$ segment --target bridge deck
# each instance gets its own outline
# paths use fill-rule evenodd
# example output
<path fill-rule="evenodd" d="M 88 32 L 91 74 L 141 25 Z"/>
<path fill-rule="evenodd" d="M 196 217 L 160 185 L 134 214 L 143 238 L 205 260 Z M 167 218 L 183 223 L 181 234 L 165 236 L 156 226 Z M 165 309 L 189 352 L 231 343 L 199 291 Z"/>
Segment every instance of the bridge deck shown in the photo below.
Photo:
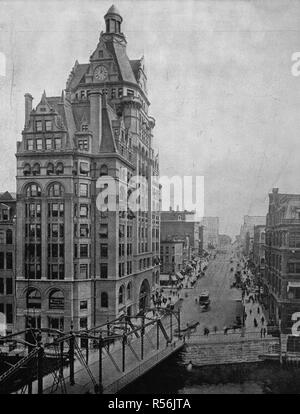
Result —
<path fill-rule="evenodd" d="M 115 393 L 139 377 L 184 346 L 184 341 L 180 339 L 176 338 L 166 347 L 166 341 L 160 333 L 160 347 L 157 351 L 156 342 L 156 331 L 153 327 L 145 334 L 144 341 L 144 357 L 141 361 L 141 338 L 135 338 L 130 341 L 130 348 L 126 346 L 126 352 L 125 371 L 122 373 L 122 350 L 121 343 L 117 342 L 110 347 L 110 356 L 103 348 L 102 369 L 102 375 L 103 393 Z M 74 368 L 75 385 L 70 384 L 69 368 L 65 367 L 63 371 L 66 388 L 66 393 L 73 394 L 94 393 L 94 385 L 99 382 L 99 354 L 97 349 L 89 352 L 89 361 L 88 365 L 91 375 L 76 357 Z M 53 391 L 53 375 L 49 374 L 43 378 L 44 393 L 62 393 L 61 387 Z M 33 394 L 38 392 L 37 380 L 33 384 Z"/>

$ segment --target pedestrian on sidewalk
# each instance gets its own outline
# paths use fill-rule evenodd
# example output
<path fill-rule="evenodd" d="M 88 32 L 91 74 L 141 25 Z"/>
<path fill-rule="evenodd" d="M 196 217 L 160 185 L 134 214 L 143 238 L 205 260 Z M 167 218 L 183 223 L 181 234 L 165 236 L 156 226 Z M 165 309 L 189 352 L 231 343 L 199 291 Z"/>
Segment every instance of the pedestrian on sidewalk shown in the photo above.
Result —
<path fill-rule="evenodd" d="M 209 330 L 206 326 L 204 329 L 204 335 L 207 336 L 208 336 L 210 331 Z"/>
<path fill-rule="evenodd" d="M 224 335 L 227 335 L 228 329 L 225 325 L 224 328 Z"/>
<path fill-rule="evenodd" d="M 217 326 L 213 326 L 215 327 L 213 328 L 214 330 L 215 335 L 217 332 L 217 328 L 218 330 Z"/>

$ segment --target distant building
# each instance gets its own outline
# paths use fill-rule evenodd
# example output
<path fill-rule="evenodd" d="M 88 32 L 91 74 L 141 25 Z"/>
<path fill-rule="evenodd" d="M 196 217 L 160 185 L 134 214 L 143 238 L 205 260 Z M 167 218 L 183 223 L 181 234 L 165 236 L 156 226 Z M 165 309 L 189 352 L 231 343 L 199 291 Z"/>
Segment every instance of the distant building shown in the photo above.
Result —
<path fill-rule="evenodd" d="M 242 224 L 240 232 L 240 239 L 242 251 L 245 256 L 251 256 L 252 259 L 253 257 L 253 246 L 254 230 L 254 226 L 257 225 L 265 225 L 266 221 L 266 217 L 264 216 L 253 216 L 245 215 L 244 218 L 243 224 Z"/>
<path fill-rule="evenodd" d="M 281 328 L 283 333 L 291 333 L 291 327 L 295 322 L 292 318 L 293 313 L 300 312 L 300 194 L 280 194 L 276 187 L 269 195 L 269 206 L 266 225 L 266 233 L 264 289 L 264 300 L 271 316 L 278 324 L 281 320 Z"/>
<path fill-rule="evenodd" d="M 201 254 L 200 249 L 201 246 L 199 242 L 199 230 L 200 224 L 196 217 L 196 212 L 192 211 L 174 211 L 170 209 L 170 211 L 161 212 L 161 241 L 169 240 L 171 239 L 176 240 L 181 239 L 185 240 L 188 236 L 191 254 L 197 255 Z"/>
<path fill-rule="evenodd" d="M 161 241 L 160 250 L 161 248 L 160 262 L 161 260 L 161 266 L 160 270 L 161 274 L 171 274 L 169 273 L 175 274 L 181 270 L 182 270 L 184 261 L 184 240 L 170 240 L 168 241 Z"/>
<path fill-rule="evenodd" d="M 259 279 L 264 275 L 265 267 L 265 226 L 263 225 L 255 225 L 254 228 L 253 249 L 253 260 L 255 268 L 255 272 Z"/>
<path fill-rule="evenodd" d="M 5 315 L 6 325 L 6 334 L 12 333 L 14 329 L 16 316 L 15 311 L 15 228 L 16 206 L 15 194 L 7 192 L 3 193 L 0 193 L 0 313 Z M 2 317 L 0 317 L 0 322 L 4 322 Z"/>
<path fill-rule="evenodd" d="M 218 245 L 219 248 L 223 248 L 229 245 L 231 245 L 232 239 L 231 241 L 231 237 L 225 234 L 220 234 L 219 237 L 219 241 Z"/>
<path fill-rule="evenodd" d="M 213 248 L 217 248 L 219 243 L 219 217 L 203 217 L 202 221 L 201 222 L 201 226 L 203 226 L 203 247 L 205 250 Z"/>

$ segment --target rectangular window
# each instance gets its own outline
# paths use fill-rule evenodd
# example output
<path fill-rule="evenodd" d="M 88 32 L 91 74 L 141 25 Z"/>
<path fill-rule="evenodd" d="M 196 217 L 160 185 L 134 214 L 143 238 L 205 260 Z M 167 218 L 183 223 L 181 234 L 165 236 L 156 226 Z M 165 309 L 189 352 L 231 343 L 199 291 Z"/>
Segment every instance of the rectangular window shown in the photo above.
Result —
<path fill-rule="evenodd" d="M 87 329 L 88 325 L 88 319 L 85 317 L 81 318 L 80 319 L 80 328 L 83 329 Z"/>
<path fill-rule="evenodd" d="M 127 96 L 134 96 L 134 91 L 130 89 L 127 89 Z"/>
<path fill-rule="evenodd" d="M 104 263 L 100 264 L 100 277 L 103 279 L 107 279 L 108 277 L 108 267 L 107 263 Z"/>
<path fill-rule="evenodd" d="M 6 321 L 8 324 L 12 324 L 13 322 L 13 309 L 12 304 L 6 304 Z"/>
<path fill-rule="evenodd" d="M 88 244 L 80 244 L 80 258 L 87 258 L 88 256 Z"/>
<path fill-rule="evenodd" d="M 13 287 L 12 278 L 7 278 L 6 281 L 6 293 L 7 295 L 12 294 L 13 294 Z"/>
<path fill-rule="evenodd" d="M 0 244 L 5 244 L 5 233 L 6 232 L 2 231 L 0 233 Z"/>
<path fill-rule="evenodd" d="M 81 175 L 88 176 L 90 171 L 89 163 L 84 162 L 80 162 L 80 171 L 79 171 Z"/>
<path fill-rule="evenodd" d="M 118 88 L 118 96 L 119 98 L 123 97 L 123 88 Z"/>
<path fill-rule="evenodd" d="M 43 143 L 42 139 L 37 139 L 36 142 L 36 150 L 42 150 L 43 148 Z"/>
<path fill-rule="evenodd" d="M 88 216 L 88 206 L 86 205 L 81 204 L 80 207 L 80 218 L 87 218 Z"/>
<path fill-rule="evenodd" d="M 80 237 L 85 237 L 83 238 L 89 237 L 89 225 L 87 224 L 80 224 Z"/>
<path fill-rule="evenodd" d="M 62 142 L 61 138 L 55 138 L 54 143 L 55 141 L 55 149 L 61 149 L 62 147 Z"/>
<path fill-rule="evenodd" d="M 52 129 L 52 121 L 48 120 L 46 120 L 45 123 L 45 127 L 46 131 L 51 131 Z"/>
<path fill-rule="evenodd" d="M 88 139 L 79 139 L 78 142 L 78 149 L 86 151 L 88 151 L 89 147 L 88 143 Z"/>
<path fill-rule="evenodd" d="M 0 278 L 0 294 L 4 294 L 4 279 L 2 278 Z"/>
<path fill-rule="evenodd" d="M 101 258 L 107 258 L 108 256 L 108 245 L 106 244 L 101 244 L 100 247 L 100 252 Z"/>
<path fill-rule="evenodd" d="M 50 329 L 54 329 L 63 331 L 64 329 L 64 317 L 48 317 L 48 326 Z"/>
<path fill-rule="evenodd" d="M 6 269 L 7 269 L 11 270 L 13 267 L 13 257 L 11 252 L 7 252 L 9 253 L 6 253 Z"/>
<path fill-rule="evenodd" d="M 84 310 L 88 308 L 88 303 L 85 299 L 84 301 L 80 301 L 80 310 Z"/>
<path fill-rule="evenodd" d="M 52 140 L 51 138 L 47 138 L 46 141 L 46 148 L 47 150 L 51 150 L 52 148 Z"/>
<path fill-rule="evenodd" d="M 80 186 L 79 195 L 81 197 L 88 197 L 88 184 L 83 184 L 81 182 Z"/>
<path fill-rule="evenodd" d="M 36 121 L 35 126 L 36 124 L 36 131 L 38 132 L 42 132 L 42 121 Z"/>
<path fill-rule="evenodd" d="M 100 230 L 99 237 L 102 238 L 107 238 L 108 236 L 108 225 L 106 224 L 100 224 Z"/>
<path fill-rule="evenodd" d="M 27 150 L 33 150 L 33 140 L 32 139 L 28 139 L 27 142 Z"/>
<path fill-rule="evenodd" d="M 80 278 L 83 279 L 87 279 L 88 277 L 88 264 L 80 264 Z"/>
<path fill-rule="evenodd" d="M 4 252 L 0 252 L 0 269 L 4 269 Z"/>

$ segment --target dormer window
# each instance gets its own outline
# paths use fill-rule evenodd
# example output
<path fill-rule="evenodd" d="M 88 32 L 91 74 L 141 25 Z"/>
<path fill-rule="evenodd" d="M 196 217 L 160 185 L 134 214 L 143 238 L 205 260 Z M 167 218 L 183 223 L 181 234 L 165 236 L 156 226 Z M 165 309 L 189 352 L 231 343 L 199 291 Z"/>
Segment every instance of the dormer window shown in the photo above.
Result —
<path fill-rule="evenodd" d="M 88 139 L 79 139 L 78 142 L 78 149 L 81 150 L 88 151 L 89 148 Z"/>
<path fill-rule="evenodd" d="M 127 96 L 134 96 L 134 91 L 130 89 L 127 89 Z"/>
<path fill-rule="evenodd" d="M 88 131 L 88 125 L 86 124 L 82 124 L 81 129 L 81 131 L 85 132 L 83 131 Z"/>
<path fill-rule="evenodd" d="M 118 88 L 118 96 L 120 99 L 123 95 L 123 88 Z"/>
<path fill-rule="evenodd" d="M 42 132 L 42 121 L 36 121 L 35 126 L 36 124 L 36 131 L 38 132 Z"/>
<path fill-rule="evenodd" d="M 46 131 L 51 131 L 52 129 L 52 121 L 48 120 L 46 120 L 45 123 L 45 127 Z"/>

